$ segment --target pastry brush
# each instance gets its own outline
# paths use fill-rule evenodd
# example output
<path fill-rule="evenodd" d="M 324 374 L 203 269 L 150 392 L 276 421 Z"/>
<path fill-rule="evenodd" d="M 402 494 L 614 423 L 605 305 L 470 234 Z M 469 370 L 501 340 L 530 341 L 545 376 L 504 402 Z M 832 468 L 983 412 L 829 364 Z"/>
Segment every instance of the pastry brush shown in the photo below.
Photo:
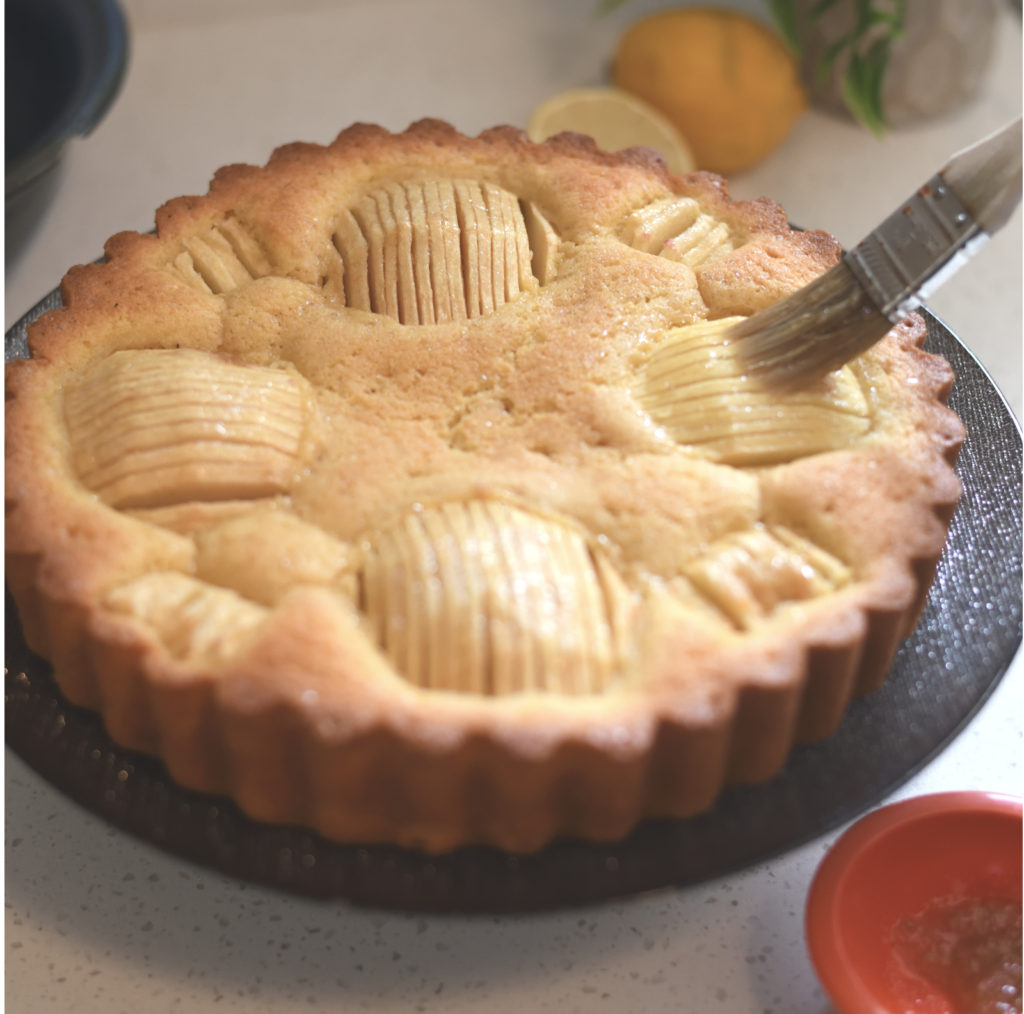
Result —
<path fill-rule="evenodd" d="M 874 344 L 970 258 L 986 238 L 1007 222 L 1020 200 L 1022 181 L 1022 128 L 1020 119 L 959 153 L 854 248 L 844 253 L 839 263 L 812 282 L 777 303 L 733 325 L 723 337 L 734 346 L 748 374 L 782 389 L 802 386 L 838 368 Z"/>

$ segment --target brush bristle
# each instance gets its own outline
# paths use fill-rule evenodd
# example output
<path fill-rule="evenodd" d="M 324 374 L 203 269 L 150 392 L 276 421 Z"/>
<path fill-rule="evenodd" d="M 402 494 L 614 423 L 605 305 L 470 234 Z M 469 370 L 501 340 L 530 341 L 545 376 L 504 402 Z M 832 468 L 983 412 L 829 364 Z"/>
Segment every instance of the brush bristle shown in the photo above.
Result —
<path fill-rule="evenodd" d="M 841 261 L 827 272 L 790 296 L 738 323 L 729 330 L 727 340 L 734 344 L 749 373 L 765 383 L 784 388 L 793 388 L 809 383 L 842 366 L 877 342 L 894 324 L 878 309 L 847 265 Z"/>

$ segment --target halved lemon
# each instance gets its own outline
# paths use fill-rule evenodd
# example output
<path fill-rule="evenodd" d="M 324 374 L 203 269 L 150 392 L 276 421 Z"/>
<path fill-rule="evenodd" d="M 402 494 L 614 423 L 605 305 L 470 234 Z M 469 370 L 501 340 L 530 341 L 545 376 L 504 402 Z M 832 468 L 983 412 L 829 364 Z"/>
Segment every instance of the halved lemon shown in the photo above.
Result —
<path fill-rule="evenodd" d="M 542 102 L 531 115 L 526 129 L 529 137 L 538 142 L 562 131 L 573 131 L 591 136 L 600 148 L 612 152 L 636 146 L 653 148 L 664 157 L 670 171 L 681 174 L 693 171 L 696 165 L 690 146 L 668 119 L 646 102 L 620 89 L 609 87 L 576 88 L 559 93 Z"/>

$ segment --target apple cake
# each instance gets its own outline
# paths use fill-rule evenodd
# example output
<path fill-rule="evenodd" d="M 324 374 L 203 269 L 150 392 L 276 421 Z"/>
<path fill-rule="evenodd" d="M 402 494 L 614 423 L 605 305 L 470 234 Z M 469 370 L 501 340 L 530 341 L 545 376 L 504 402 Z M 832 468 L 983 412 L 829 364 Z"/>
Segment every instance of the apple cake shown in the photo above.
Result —
<path fill-rule="evenodd" d="M 69 701 L 97 711 L 118 744 L 158 756 L 182 787 L 228 796 L 254 820 L 307 827 L 336 842 L 393 844 L 436 852 L 476 843 L 527 853 L 560 836 L 615 840 L 645 817 L 683 817 L 708 809 L 725 786 L 771 778 L 795 744 L 832 734 L 851 698 L 879 686 L 922 607 L 960 490 L 952 465 L 964 433 L 944 401 L 953 379 L 947 362 L 923 351 L 920 318 L 896 326 L 876 348 L 806 389 L 781 395 L 748 376 L 726 330 L 831 267 L 840 251 L 827 233 L 791 229 L 776 203 L 732 200 L 722 179 L 702 173 L 675 178 L 652 151 L 602 152 L 578 134 L 534 144 L 510 126 L 468 137 L 429 119 L 398 133 L 356 124 L 328 145 L 284 145 L 261 167 L 234 165 L 217 171 L 205 196 L 175 198 L 157 211 L 155 232 L 115 234 L 101 263 L 71 268 L 62 283 L 63 305 L 30 328 L 31 356 L 7 367 L 6 570 L 28 644 L 50 662 Z"/>

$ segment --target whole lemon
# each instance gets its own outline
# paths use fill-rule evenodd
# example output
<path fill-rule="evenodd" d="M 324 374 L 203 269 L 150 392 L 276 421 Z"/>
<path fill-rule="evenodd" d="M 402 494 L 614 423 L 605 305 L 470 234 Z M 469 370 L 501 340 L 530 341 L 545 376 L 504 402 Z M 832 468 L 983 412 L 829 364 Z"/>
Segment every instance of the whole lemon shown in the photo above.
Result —
<path fill-rule="evenodd" d="M 647 101 L 669 119 L 690 144 L 699 168 L 724 174 L 735 173 L 757 164 L 783 141 L 808 104 L 795 60 L 785 44 L 768 26 L 743 13 L 708 7 L 673 8 L 638 20 L 622 35 L 614 56 L 612 75 L 615 84 Z"/>

